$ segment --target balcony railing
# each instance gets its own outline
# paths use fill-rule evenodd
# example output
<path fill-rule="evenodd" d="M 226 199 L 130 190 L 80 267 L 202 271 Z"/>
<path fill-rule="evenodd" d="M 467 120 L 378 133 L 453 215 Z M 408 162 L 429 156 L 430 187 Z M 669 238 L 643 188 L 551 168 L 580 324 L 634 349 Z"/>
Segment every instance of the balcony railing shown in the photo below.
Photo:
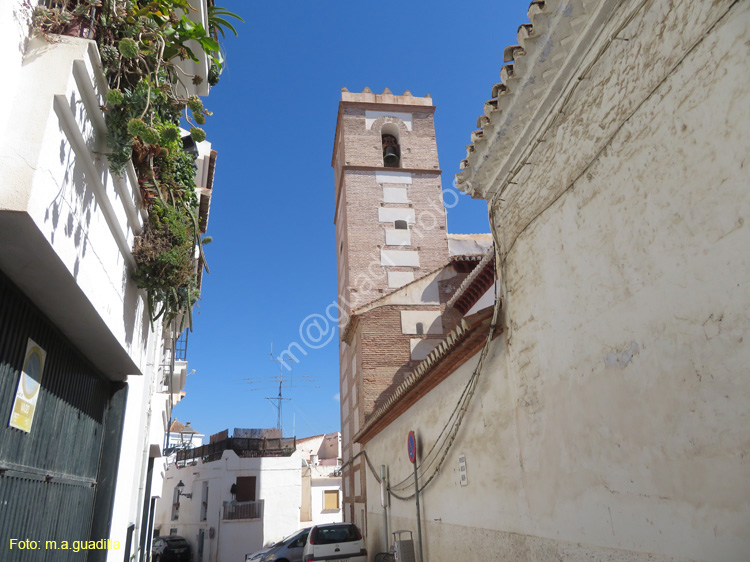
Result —
<path fill-rule="evenodd" d="M 223 520 L 257 519 L 262 519 L 263 515 L 263 508 L 264 500 L 259 500 L 257 501 L 237 502 L 233 501 L 225 502 L 223 504 Z"/>
<path fill-rule="evenodd" d="M 175 359 L 179 361 L 187 361 L 187 354 L 188 336 L 189 330 L 185 329 L 178 337 L 175 343 Z"/>
<path fill-rule="evenodd" d="M 221 459 L 224 450 L 233 450 L 241 458 L 264 457 L 277 457 L 290 456 L 296 449 L 296 438 L 229 438 L 189 450 L 178 451 L 176 461 L 181 462 L 189 462 L 196 459 L 203 459 L 205 463 Z"/>

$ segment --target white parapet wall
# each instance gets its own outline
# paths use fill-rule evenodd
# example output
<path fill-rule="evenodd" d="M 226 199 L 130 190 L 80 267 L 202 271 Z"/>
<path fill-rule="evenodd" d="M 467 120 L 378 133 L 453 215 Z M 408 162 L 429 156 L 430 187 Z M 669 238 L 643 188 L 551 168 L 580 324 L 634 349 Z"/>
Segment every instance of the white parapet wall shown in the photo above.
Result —
<path fill-rule="evenodd" d="M 0 258 L 2 268 L 89 359 L 108 376 L 116 379 L 144 371 L 148 324 L 143 296 L 130 276 L 134 263 L 131 251 L 133 239 L 143 226 L 138 185 L 132 170 L 120 178 L 110 175 L 106 160 L 106 130 L 101 107 L 106 86 L 101 77 L 98 51 L 93 41 L 57 36 L 53 42 L 37 37 L 29 41 L 9 106 L 13 106 L 0 139 L 0 152 L 4 160 L 0 172 L 3 188 L 0 192 L 0 241 L 5 249 Z"/>

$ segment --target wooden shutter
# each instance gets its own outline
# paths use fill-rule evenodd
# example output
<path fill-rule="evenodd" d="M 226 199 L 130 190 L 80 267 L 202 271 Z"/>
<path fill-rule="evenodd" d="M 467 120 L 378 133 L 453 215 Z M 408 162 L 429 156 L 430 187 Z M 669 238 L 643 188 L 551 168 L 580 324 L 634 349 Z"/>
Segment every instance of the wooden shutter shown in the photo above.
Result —
<path fill-rule="evenodd" d="M 241 502 L 246 501 L 256 501 L 256 476 L 250 476 L 248 477 L 237 477 L 236 482 L 237 485 L 236 500 Z"/>
<path fill-rule="evenodd" d="M 324 493 L 324 510 L 339 510 L 339 494 L 337 490 L 325 490 Z"/>

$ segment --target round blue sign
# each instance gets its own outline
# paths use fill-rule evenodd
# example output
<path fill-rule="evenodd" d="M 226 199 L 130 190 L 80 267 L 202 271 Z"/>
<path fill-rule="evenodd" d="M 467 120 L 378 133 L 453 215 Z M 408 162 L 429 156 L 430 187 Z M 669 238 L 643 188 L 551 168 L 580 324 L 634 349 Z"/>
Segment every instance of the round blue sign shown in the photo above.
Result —
<path fill-rule="evenodd" d="M 410 431 L 408 435 L 408 451 L 409 459 L 411 463 L 415 463 L 416 461 L 417 452 L 416 439 L 414 431 Z"/>

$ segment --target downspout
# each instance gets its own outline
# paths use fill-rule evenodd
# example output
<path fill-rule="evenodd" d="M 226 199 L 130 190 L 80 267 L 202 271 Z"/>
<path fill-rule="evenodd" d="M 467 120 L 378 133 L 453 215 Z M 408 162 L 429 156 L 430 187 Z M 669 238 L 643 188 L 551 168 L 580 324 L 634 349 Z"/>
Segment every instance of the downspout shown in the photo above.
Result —
<path fill-rule="evenodd" d="M 149 436 L 149 430 L 152 413 L 151 406 L 151 402 L 149 397 L 149 405 L 146 417 L 145 432 L 143 444 L 141 471 L 139 480 L 138 499 L 138 507 L 136 513 L 136 518 L 138 518 L 138 514 L 142 514 L 144 507 L 144 497 L 146 482 L 146 473 L 148 461 L 150 457 Z M 148 559 L 147 554 L 142 551 L 141 539 L 138 544 L 141 551 L 139 558 L 142 562 L 146 562 Z M 140 530 L 143 538 L 143 530 L 139 529 Z M 149 395 L 151 386 L 149 384 Z"/>
<path fill-rule="evenodd" d="M 389 548 L 388 527 L 388 495 L 386 477 L 386 469 L 385 465 L 380 465 L 380 472 L 381 496 L 381 502 L 383 509 L 383 527 L 384 531 L 385 547 L 384 551 L 388 552 Z"/>

